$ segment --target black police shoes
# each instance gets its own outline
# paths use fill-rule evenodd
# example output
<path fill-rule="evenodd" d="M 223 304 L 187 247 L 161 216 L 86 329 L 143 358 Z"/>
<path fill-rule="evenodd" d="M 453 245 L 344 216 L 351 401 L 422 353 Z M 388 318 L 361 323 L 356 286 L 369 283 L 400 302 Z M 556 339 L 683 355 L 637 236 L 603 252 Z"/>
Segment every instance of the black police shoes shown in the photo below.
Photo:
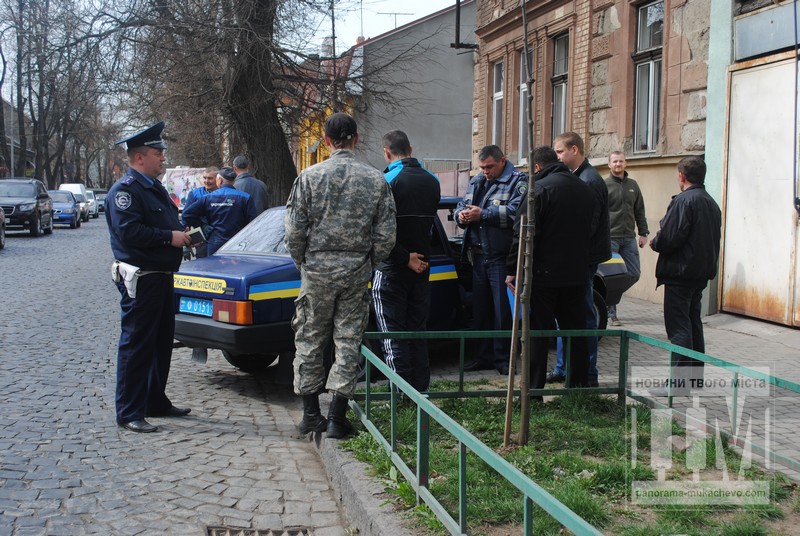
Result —
<path fill-rule="evenodd" d="M 509 366 L 507 365 L 500 365 L 497 369 L 497 370 L 500 375 L 507 376 L 509 373 Z"/>
<path fill-rule="evenodd" d="M 124 428 L 134 432 L 143 433 L 150 433 L 154 432 L 158 430 L 157 426 L 152 425 L 144 419 L 141 419 L 119 424 Z"/>
<path fill-rule="evenodd" d="M 188 415 L 192 410 L 189 408 L 182 408 L 171 406 L 168 410 L 161 412 L 154 412 L 152 413 L 148 412 L 147 417 L 180 417 Z"/>

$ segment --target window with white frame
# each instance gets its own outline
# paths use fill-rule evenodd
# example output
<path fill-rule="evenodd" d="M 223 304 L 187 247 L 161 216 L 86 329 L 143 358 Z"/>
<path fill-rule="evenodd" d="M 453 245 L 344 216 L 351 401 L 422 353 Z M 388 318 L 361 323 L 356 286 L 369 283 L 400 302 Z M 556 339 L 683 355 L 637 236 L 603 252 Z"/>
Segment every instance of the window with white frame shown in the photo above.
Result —
<path fill-rule="evenodd" d="M 503 123 L 503 109 L 504 87 L 504 63 L 500 61 L 493 64 L 493 73 L 492 122 L 492 143 L 502 147 Z"/>
<path fill-rule="evenodd" d="M 662 71 L 662 58 L 664 11 L 664 1 L 660 0 L 638 7 L 636 50 L 632 56 L 634 62 L 635 76 L 634 142 L 634 151 L 647 152 L 656 150 L 659 135 Z"/>
<path fill-rule="evenodd" d="M 520 87 L 519 92 L 520 97 L 519 106 L 519 120 L 518 143 L 519 156 L 518 161 L 522 164 L 527 163 L 527 158 L 529 150 L 529 142 L 528 111 L 529 107 L 527 81 L 533 68 L 532 55 L 532 50 L 528 49 L 527 62 L 522 62 L 525 55 L 524 49 L 519 52 Z"/>
<path fill-rule="evenodd" d="M 569 34 L 563 34 L 555 38 L 553 44 L 554 55 L 553 70 L 553 74 L 551 79 L 552 91 L 552 138 L 553 140 L 560 134 L 566 131 L 567 107 L 567 91 L 569 56 Z"/>

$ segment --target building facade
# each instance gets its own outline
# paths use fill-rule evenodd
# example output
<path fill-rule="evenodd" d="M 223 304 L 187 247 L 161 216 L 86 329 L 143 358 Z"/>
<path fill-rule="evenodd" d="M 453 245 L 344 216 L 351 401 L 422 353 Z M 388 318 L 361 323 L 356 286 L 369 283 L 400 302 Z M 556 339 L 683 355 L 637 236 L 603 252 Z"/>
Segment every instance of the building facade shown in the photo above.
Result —
<path fill-rule="evenodd" d="M 672 196 L 678 193 L 676 163 L 682 156 L 705 154 L 710 11 L 711 0 L 660 0 L 638 3 L 619 0 L 550 0 L 543 3 L 527 3 L 529 51 L 528 66 L 533 75 L 533 139 L 527 135 L 527 95 L 522 14 L 519 2 L 508 0 L 489 0 L 479 3 L 476 20 L 479 54 L 475 67 L 475 86 L 472 123 L 472 157 L 486 144 L 498 144 L 515 164 L 526 166 L 528 145 L 549 145 L 560 132 L 575 131 L 585 140 L 588 159 L 606 176 L 609 152 L 620 149 L 626 153 L 629 173 L 642 187 L 650 230 L 655 232 Z M 656 254 L 647 248 L 641 251 L 642 278 L 626 295 L 657 301 L 663 300 L 654 278 Z M 707 184 L 712 195 L 721 200 L 721 177 L 710 177 Z"/>

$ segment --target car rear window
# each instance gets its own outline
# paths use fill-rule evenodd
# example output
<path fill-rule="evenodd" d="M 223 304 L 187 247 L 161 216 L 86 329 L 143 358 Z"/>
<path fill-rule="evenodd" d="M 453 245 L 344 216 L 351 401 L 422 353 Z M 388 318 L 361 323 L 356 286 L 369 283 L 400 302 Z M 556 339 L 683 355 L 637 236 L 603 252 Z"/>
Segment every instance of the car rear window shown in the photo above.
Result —
<path fill-rule="evenodd" d="M 277 254 L 289 255 L 284 243 L 285 229 L 284 225 L 285 207 L 275 207 L 265 211 L 237 234 L 218 250 L 219 253 Z"/>
<path fill-rule="evenodd" d="M 69 203 L 73 202 L 73 196 L 69 192 L 59 191 L 53 191 L 49 193 L 54 202 Z"/>

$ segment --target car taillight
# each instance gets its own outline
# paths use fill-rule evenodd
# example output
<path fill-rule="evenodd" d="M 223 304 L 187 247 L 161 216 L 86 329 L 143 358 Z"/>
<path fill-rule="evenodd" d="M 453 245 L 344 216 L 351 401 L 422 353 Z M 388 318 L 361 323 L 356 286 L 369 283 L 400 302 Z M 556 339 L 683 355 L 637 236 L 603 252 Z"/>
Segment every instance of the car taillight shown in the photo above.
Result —
<path fill-rule="evenodd" d="M 237 301 L 213 299 L 213 319 L 221 322 L 242 325 L 253 325 L 252 305 L 252 301 Z"/>

